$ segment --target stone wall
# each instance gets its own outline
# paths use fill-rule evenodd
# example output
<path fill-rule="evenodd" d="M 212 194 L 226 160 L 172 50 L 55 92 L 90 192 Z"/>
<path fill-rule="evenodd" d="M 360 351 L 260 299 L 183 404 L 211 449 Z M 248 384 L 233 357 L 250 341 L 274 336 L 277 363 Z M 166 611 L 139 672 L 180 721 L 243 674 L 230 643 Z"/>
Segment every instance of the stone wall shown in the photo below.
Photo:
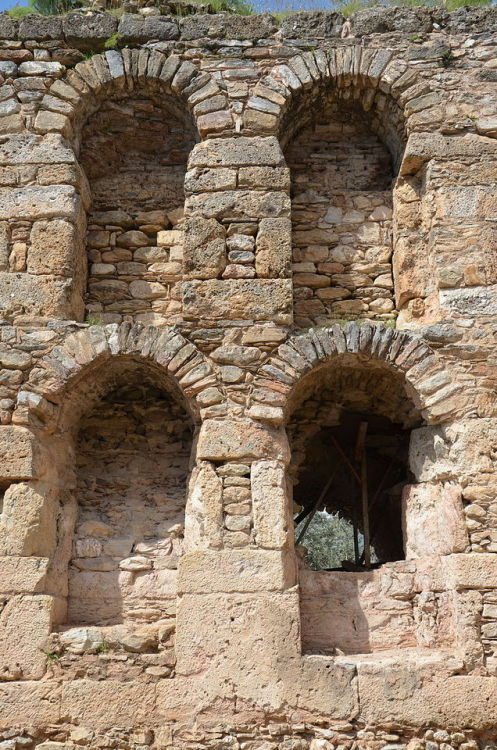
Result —
<path fill-rule="evenodd" d="M 497 11 L 491 7 L 446 12 L 443 8 L 367 9 L 346 20 L 335 12 L 293 13 L 279 23 L 271 16 L 75 13 L 62 17 L 0 18 L 0 492 L 0 743 L 5 750 L 87 748 L 261 750 L 476 750 L 493 747 L 497 717 L 497 602 L 495 302 L 495 42 Z M 398 479 L 381 514 L 371 511 L 371 522 L 384 528 L 376 543 L 387 561 L 375 571 L 310 571 L 295 548 L 293 506 L 317 493 L 333 460 L 327 440 L 338 435 L 348 449 L 358 419 L 368 418 L 378 455 L 369 465 L 372 485 L 398 450 Z M 326 506 L 351 513 L 343 480 Z"/>

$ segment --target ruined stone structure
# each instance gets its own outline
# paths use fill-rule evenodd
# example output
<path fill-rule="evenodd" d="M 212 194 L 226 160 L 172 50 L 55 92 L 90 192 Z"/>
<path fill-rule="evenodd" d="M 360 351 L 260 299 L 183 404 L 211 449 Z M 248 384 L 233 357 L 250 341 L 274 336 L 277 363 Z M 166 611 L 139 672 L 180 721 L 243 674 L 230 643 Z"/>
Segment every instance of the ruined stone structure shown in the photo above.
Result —
<path fill-rule="evenodd" d="M 490 8 L 454 12 L 420 8 L 363 11 L 347 21 L 333 12 L 289 15 L 279 26 L 271 16 L 201 15 L 183 17 L 77 13 L 61 18 L 29 16 L 19 21 L 0 14 L 0 493 L 0 748 L 4 750 L 103 748 L 169 750 L 479 750 L 497 743 L 497 505 L 496 494 L 497 172 L 497 10 Z M 371 506 L 371 528 L 382 564 L 370 571 L 310 571 L 294 541 L 293 509 L 314 503 L 339 455 L 328 452 L 336 440 L 351 450 L 358 419 L 369 419 L 370 490 L 393 464 L 396 473 L 383 500 Z M 327 508 L 351 517 L 354 477 L 326 499 Z"/>

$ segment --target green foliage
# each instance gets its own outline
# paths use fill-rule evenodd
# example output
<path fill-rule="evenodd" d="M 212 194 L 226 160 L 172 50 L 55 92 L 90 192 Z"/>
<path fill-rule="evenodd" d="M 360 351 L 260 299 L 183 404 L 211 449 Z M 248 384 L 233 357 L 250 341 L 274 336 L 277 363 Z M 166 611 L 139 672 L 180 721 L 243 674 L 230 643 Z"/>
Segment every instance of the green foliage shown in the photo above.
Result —
<path fill-rule="evenodd" d="M 317 511 L 314 516 L 300 544 L 306 548 L 305 560 L 312 570 L 322 570 L 341 567 L 343 561 L 355 562 L 353 527 L 351 523 L 337 514 L 330 514 L 326 511 Z M 294 531 L 297 539 L 305 524 L 305 518 Z M 363 535 L 358 533 L 359 551 L 362 551 L 363 541 Z M 371 552 L 372 562 L 377 562 L 377 557 L 372 547 Z"/>
<path fill-rule="evenodd" d="M 89 314 L 87 317 L 85 322 L 90 326 L 103 326 L 104 324 L 101 318 L 98 314 Z"/>
<path fill-rule="evenodd" d="M 60 657 L 57 652 L 53 651 L 49 652 L 45 652 L 46 658 L 48 663 L 56 663 L 60 661 Z"/>
<path fill-rule="evenodd" d="M 450 67 L 454 59 L 454 57 L 453 53 L 451 49 L 447 49 L 442 55 L 442 65 L 445 67 Z"/>
<path fill-rule="evenodd" d="M 343 0 L 339 0 L 336 7 L 343 15 L 347 17 L 358 11 L 380 7 L 394 7 L 409 8 L 425 6 L 426 7 L 443 7 L 450 11 L 465 6 L 477 7 L 493 5 L 493 0 L 383 0 L 379 3 L 378 0 Z"/>
<path fill-rule="evenodd" d="M 11 8 L 6 12 L 9 16 L 15 19 L 19 19 L 34 12 L 32 8 L 27 6 L 21 6 L 17 4 Z"/>
<path fill-rule="evenodd" d="M 70 11 L 82 7 L 82 0 L 30 0 L 28 8 L 28 12 L 44 15 L 61 15 Z"/>
<path fill-rule="evenodd" d="M 317 570 L 340 567 L 343 560 L 354 561 L 353 527 L 350 523 L 337 515 L 332 515 L 324 511 L 316 512 L 301 543 L 307 550 L 305 560 L 312 569 Z M 305 519 L 297 528 L 295 533 L 297 538 L 305 523 Z"/>
<path fill-rule="evenodd" d="M 120 49 L 123 37 L 123 35 L 119 33 L 114 33 L 105 41 L 104 46 L 104 50 L 113 50 Z"/>

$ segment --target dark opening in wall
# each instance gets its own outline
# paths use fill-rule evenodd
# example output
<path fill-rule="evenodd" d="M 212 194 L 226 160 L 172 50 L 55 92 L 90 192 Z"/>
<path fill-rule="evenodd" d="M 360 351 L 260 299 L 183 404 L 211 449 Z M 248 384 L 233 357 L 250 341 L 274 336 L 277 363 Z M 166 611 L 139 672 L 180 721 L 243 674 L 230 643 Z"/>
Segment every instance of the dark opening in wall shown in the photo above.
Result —
<path fill-rule="evenodd" d="M 323 426 L 309 441 L 306 447 L 304 462 L 294 492 L 294 502 L 303 508 L 296 517 L 297 522 L 296 539 L 306 550 L 306 562 L 314 569 L 361 569 L 365 564 L 365 531 L 371 546 L 371 565 L 375 566 L 384 562 L 403 559 L 404 555 L 401 521 L 401 492 L 408 479 L 407 458 L 410 433 L 386 417 L 344 410 L 338 416 L 339 423 L 334 426 Z M 369 529 L 365 530 L 364 500 L 361 481 L 365 474 L 367 491 L 365 496 Z M 359 450 L 364 454 L 358 458 Z"/>
<path fill-rule="evenodd" d="M 370 549 L 369 563 L 373 567 L 385 562 L 404 559 L 401 498 L 403 486 L 412 481 L 408 467 L 408 455 L 411 429 L 420 424 L 420 414 L 408 396 L 403 377 L 380 362 L 351 354 L 344 354 L 303 378 L 293 396 L 294 406 L 287 427 L 292 453 L 289 473 L 294 486 L 293 497 L 296 508 L 296 544 L 309 548 L 305 561 L 313 569 L 363 570 L 368 567 L 368 545 Z"/>

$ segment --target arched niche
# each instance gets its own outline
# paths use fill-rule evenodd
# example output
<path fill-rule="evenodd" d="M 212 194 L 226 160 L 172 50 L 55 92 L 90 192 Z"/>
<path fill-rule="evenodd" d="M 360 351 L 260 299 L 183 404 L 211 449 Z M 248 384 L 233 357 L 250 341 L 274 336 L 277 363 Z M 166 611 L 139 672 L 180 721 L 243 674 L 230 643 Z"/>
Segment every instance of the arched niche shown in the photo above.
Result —
<path fill-rule="evenodd" d="M 370 81 L 358 77 L 353 83 L 327 79 L 307 90 L 298 91 L 282 120 L 281 131 L 286 160 L 291 172 L 293 278 L 295 323 L 300 328 L 327 324 L 331 321 L 362 319 L 389 320 L 395 318 L 394 286 L 392 273 L 393 231 L 396 180 L 405 144 L 404 119 L 402 111 L 395 99 L 374 86 Z"/>
<path fill-rule="evenodd" d="M 124 355 L 98 362 L 86 369 L 63 398 L 53 442 L 58 468 L 59 498 L 57 546 L 52 558 L 49 588 L 58 598 L 57 628 L 64 646 L 76 653 L 91 652 L 95 645 L 78 646 L 82 626 L 92 628 L 92 639 L 122 650 L 158 653 L 171 647 L 170 638 L 175 626 L 177 569 L 184 547 L 185 508 L 195 425 L 189 406 L 178 386 L 162 367 L 137 355 Z"/>
<path fill-rule="evenodd" d="M 130 88 L 125 87 L 100 101 L 98 108 L 88 116 L 81 130 L 79 160 L 88 179 L 92 201 L 87 219 L 86 250 L 88 265 L 86 311 L 88 318 L 107 323 L 127 320 L 156 325 L 172 324 L 179 319 L 181 307 L 177 286 L 182 274 L 184 181 L 188 156 L 198 137 L 194 121 L 184 102 L 159 81 L 144 79 Z"/>

